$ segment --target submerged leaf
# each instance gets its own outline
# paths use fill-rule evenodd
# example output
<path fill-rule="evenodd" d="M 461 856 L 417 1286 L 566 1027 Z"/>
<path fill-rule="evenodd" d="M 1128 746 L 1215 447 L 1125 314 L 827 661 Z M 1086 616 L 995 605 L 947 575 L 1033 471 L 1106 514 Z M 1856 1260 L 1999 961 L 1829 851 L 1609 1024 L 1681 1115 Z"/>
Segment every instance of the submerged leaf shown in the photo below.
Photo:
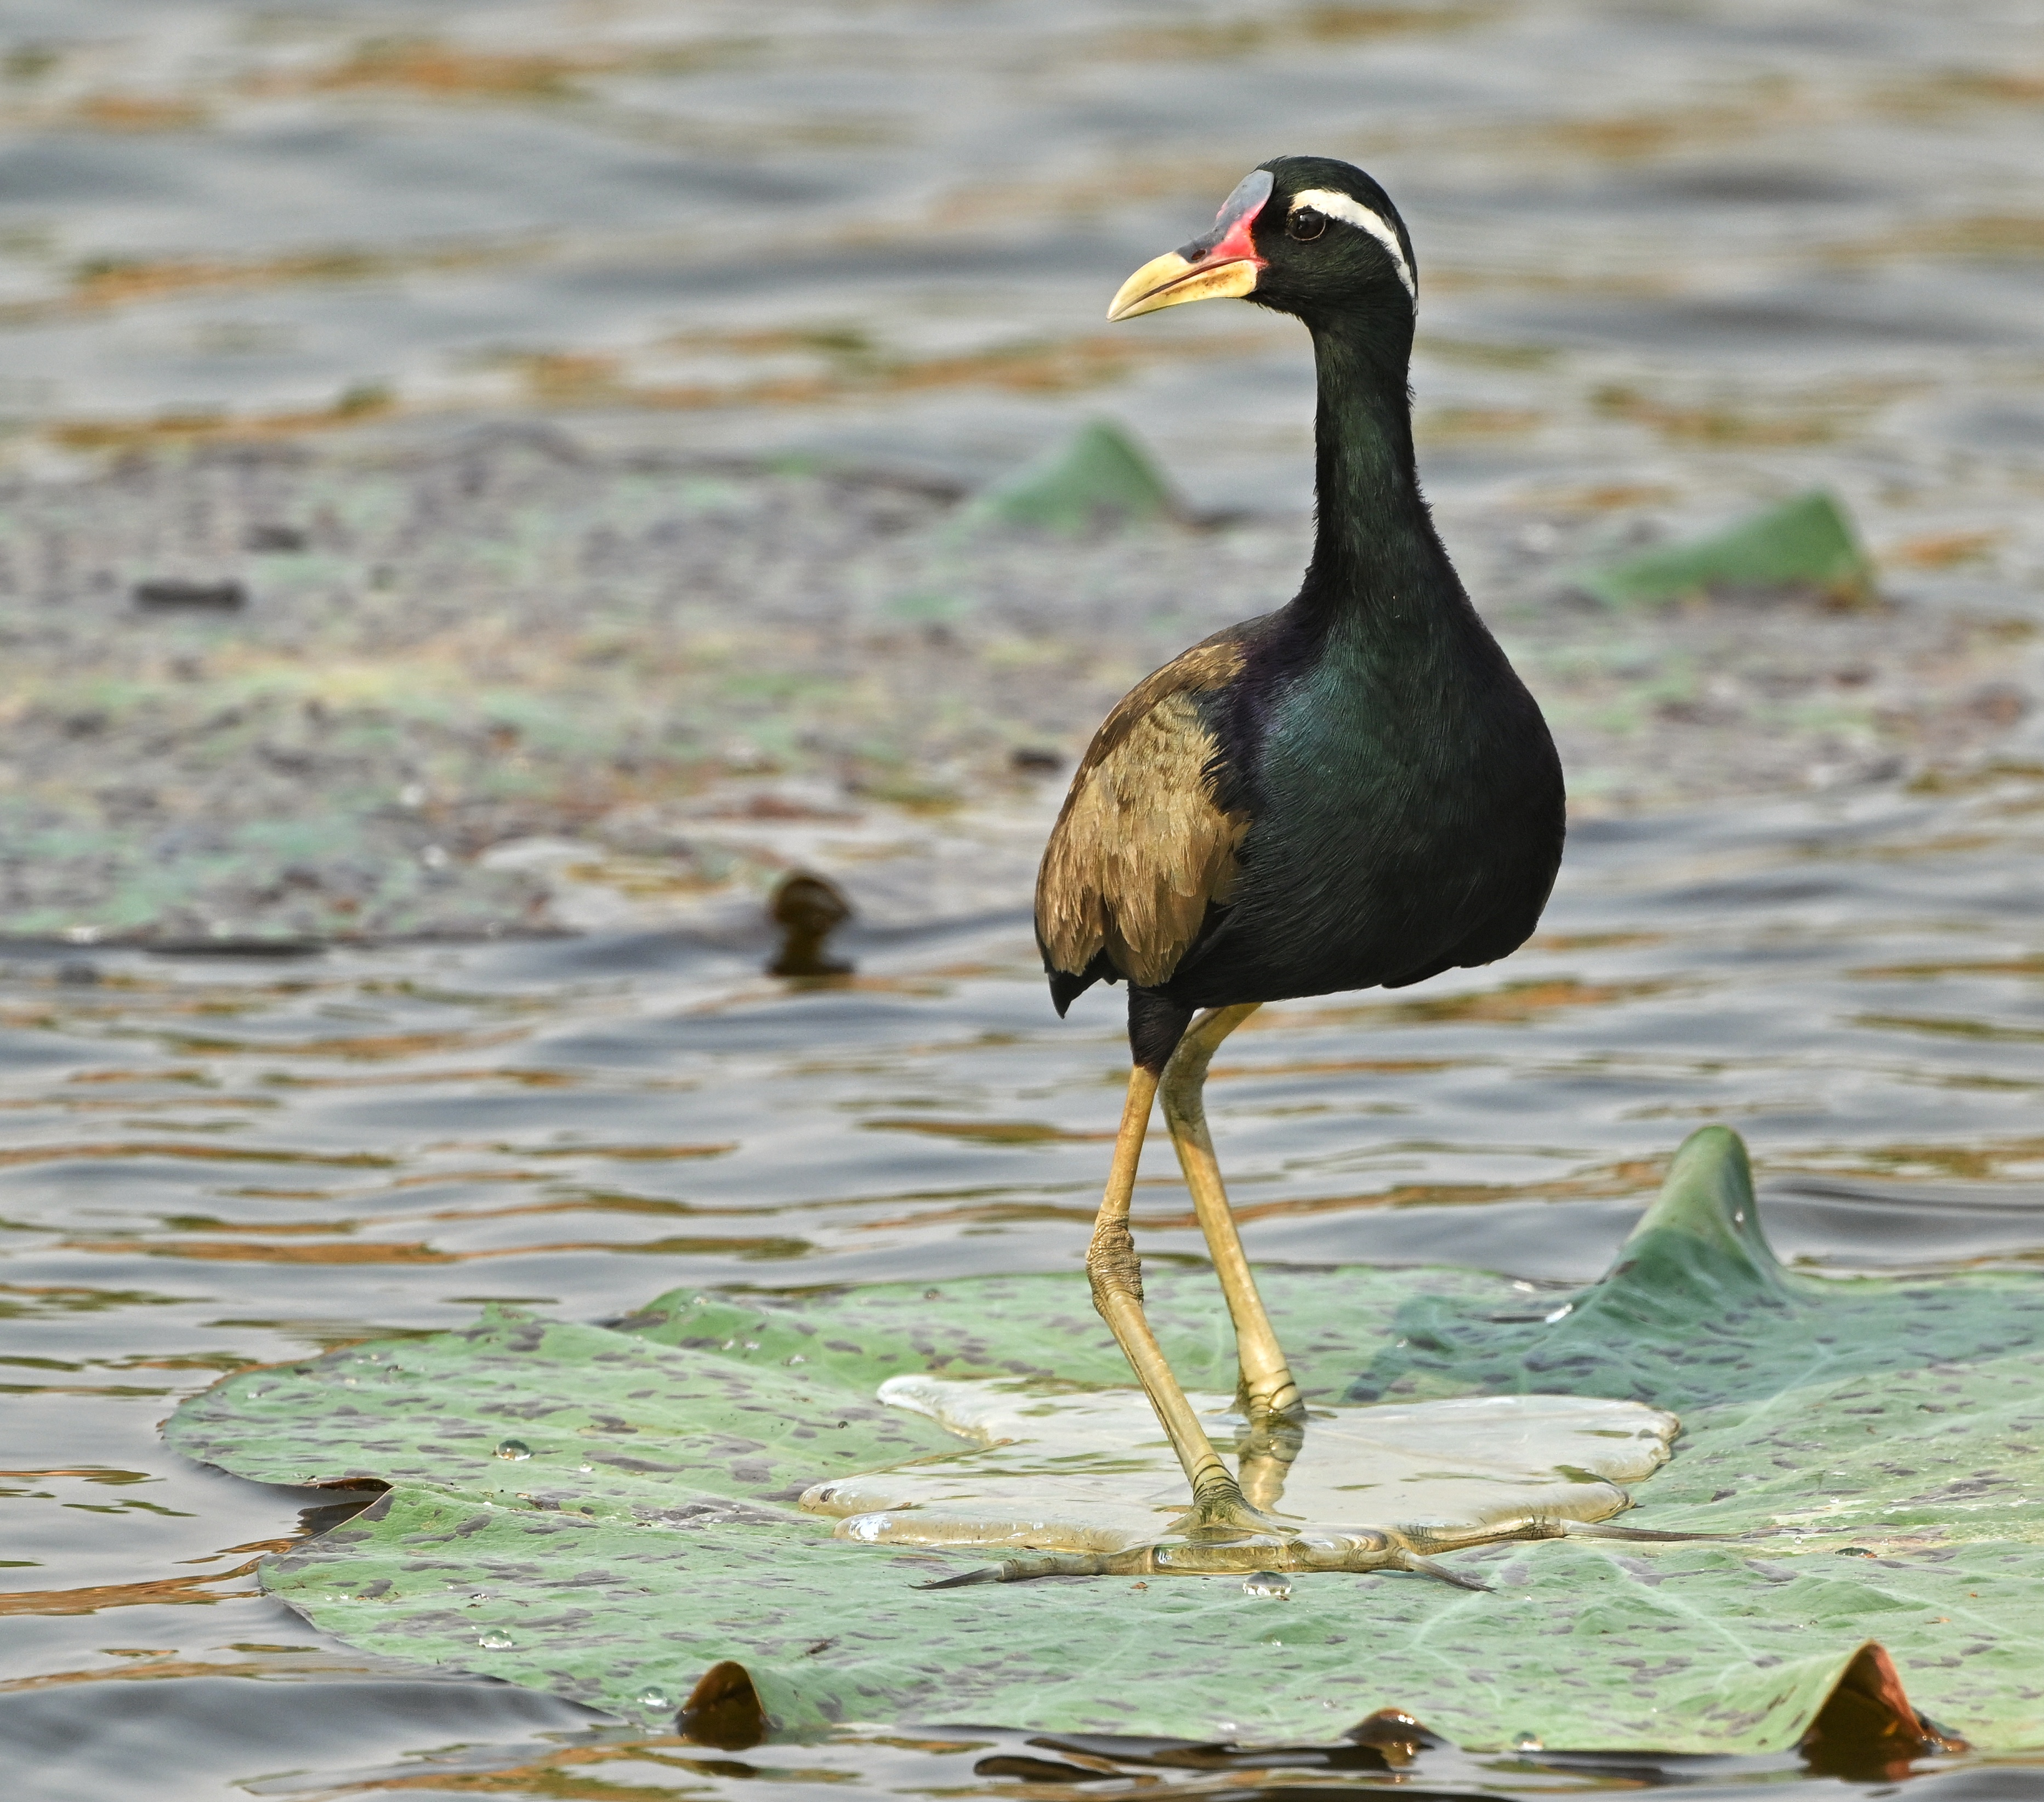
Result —
<path fill-rule="evenodd" d="M 809 1484 L 960 1448 L 938 1423 L 876 1402 L 881 1381 L 920 1374 L 1126 1389 L 1129 1377 L 1076 1274 L 889 1286 L 746 1304 L 677 1293 L 609 1328 L 547 1324 L 500 1309 L 465 1331 L 348 1349 L 286 1370 L 241 1373 L 183 1406 L 167 1429 L 181 1450 L 243 1474 L 290 1483 L 376 1477 L 394 1487 L 353 1520 L 263 1566 L 264 1587 L 321 1627 L 373 1650 L 494 1675 L 644 1718 L 726 1662 L 741 1666 L 765 1727 L 790 1735 L 848 1719 L 978 1719 L 1053 1732 L 1289 1741 L 1328 1739 L 1374 1711 L 1401 1710 L 1465 1744 L 1756 1753 L 1796 1744 L 1847 1672 L 1885 1668 L 1866 1646 L 1883 1645 L 1916 1704 L 1982 1749 L 2037 1745 L 2044 1724 L 2044 1285 L 2027 1273 L 1973 1272 L 1939 1279 L 1816 1281 L 1783 1273 L 1762 1238 L 1742 1147 L 1710 1128 L 1692 1136 L 1608 1276 L 1562 1305 L 1537 1305 L 1520 1285 L 1467 1271 L 1270 1270 L 1261 1286 L 1312 1403 L 1552 1393 L 1632 1400 L 1680 1412 L 1685 1431 L 1628 1523 L 1745 1536 L 1723 1544 L 1563 1540 L 1486 1546 L 1453 1560 L 1490 1588 L 1469 1593 L 1414 1575 L 1295 1574 L 1287 1600 L 1247 1593 L 1240 1578 L 916 1587 L 983 1561 L 979 1554 L 840 1541 L 794 1504 Z M 1225 1313 L 1208 1277 L 1166 1270 L 1149 1280 L 1152 1319 L 1188 1387 L 1227 1389 L 1233 1376 Z"/>
<path fill-rule="evenodd" d="M 959 523 L 964 531 L 989 523 L 1036 527 L 1065 532 L 1172 515 L 1179 510 L 1169 485 L 1143 448 L 1124 431 L 1105 421 L 1093 421 L 1081 427 L 1071 438 L 982 492 L 967 505 Z"/>
<path fill-rule="evenodd" d="M 1577 586 L 1612 606 L 1648 605 L 1727 590 L 1813 590 L 1838 605 L 1862 605 L 1872 597 L 1873 570 L 1840 504 L 1829 493 L 1816 490 L 1802 494 L 1701 539 L 1654 549 L 1578 574 Z"/>

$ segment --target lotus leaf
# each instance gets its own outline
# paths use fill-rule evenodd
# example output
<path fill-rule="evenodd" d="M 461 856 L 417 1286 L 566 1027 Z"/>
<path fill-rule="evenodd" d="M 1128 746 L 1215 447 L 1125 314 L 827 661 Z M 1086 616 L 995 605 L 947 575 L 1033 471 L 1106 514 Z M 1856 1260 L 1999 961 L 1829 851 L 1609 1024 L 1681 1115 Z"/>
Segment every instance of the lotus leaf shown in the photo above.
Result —
<path fill-rule="evenodd" d="M 1838 605 L 1863 605 L 1873 599 L 1873 568 L 1841 504 L 1830 494 L 1819 490 L 1804 494 L 1700 539 L 1652 549 L 1578 574 L 1577 586 L 1612 606 L 1652 605 L 1719 591 L 1763 590 L 1815 590 Z"/>
<path fill-rule="evenodd" d="M 1144 448 L 1124 430 L 1104 420 L 1085 424 L 1067 440 L 982 491 L 963 509 L 956 528 L 966 532 L 988 524 L 1033 527 L 1070 533 L 1101 524 L 1120 524 L 1174 515 L 1179 509 L 1168 483 Z"/>
<path fill-rule="evenodd" d="M 553 1324 L 499 1308 L 463 1331 L 350 1347 L 290 1367 L 238 1374 L 183 1405 L 167 1430 L 189 1455 L 262 1481 L 390 1484 L 364 1513 L 263 1566 L 264 1586 L 319 1626 L 372 1650 L 497 1676 L 641 1717 L 666 1716 L 709 1668 L 741 1662 L 774 1732 L 794 1735 L 850 1719 L 980 1720 L 1046 1731 L 1322 1741 L 1377 1709 L 1401 1708 L 1471 1748 L 1535 1736 L 1552 1747 L 1762 1753 L 1794 1745 L 1869 1641 L 1888 1648 L 1916 1706 L 1984 1750 L 2044 1744 L 2044 1285 L 2026 1271 L 1973 1271 L 1927 1279 L 1818 1279 L 1783 1272 L 1762 1236 L 1743 1147 L 1716 1127 L 1692 1135 L 1609 1274 L 1572 1298 L 1468 1270 L 1270 1270 L 1259 1279 L 1303 1385 L 1316 1404 L 1557 1392 L 1642 1401 L 1682 1416 L 1675 1458 L 1642 1487 L 1628 1523 L 1737 1535 L 1719 1543 L 1632 1544 L 1571 1539 L 1487 1545 L 1452 1560 L 1489 1588 L 1473 1594 L 1412 1573 L 1301 1577 L 1285 1600 L 1228 1578 L 1053 1581 L 931 1592 L 916 1586 L 985 1555 L 843 1541 L 795 1503 L 811 1484 L 960 1448 L 938 1421 L 874 1400 L 887 1377 L 1022 1378 L 1077 1390 L 1127 1387 L 1128 1374 L 1076 1275 L 1005 1278 L 743 1300 L 676 1292 L 607 1327 Z M 1153 1320 L 1189 1387 L 1226 1389 L 1232 1377 L 1224 1314 L 1209 1278 L 1164 1270 L 1150 1280 Z"/>

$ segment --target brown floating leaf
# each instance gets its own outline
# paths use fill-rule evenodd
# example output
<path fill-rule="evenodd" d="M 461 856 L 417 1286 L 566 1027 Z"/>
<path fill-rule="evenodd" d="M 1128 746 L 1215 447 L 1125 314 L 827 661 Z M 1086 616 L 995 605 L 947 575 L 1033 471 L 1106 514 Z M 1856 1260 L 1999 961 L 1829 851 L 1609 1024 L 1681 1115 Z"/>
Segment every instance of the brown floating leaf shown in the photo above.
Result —
<path fill-rule="evenodd" d="M 727 1750 L 743 1750 L 759 1743 L 766 1734 L 766 1716 L 749 1673 L 741 1663 L 725 1659 L 710 1666 L 700 1678 L 676 1717 L 679 1731 L 696 1742 Z"/>
<path fill-rule="evenodd" d="M 1802 1739 L 1800 1748 L 1815 1772 L 1856 1781 L 1895 1781 L 1908 1776 L 1911 1761 L 1930 1753 L 1965 1750 L 1965 1742 L 1948 1737 L 1926 1721 L 1910 1704 L 1891 1657 L 1879 1643 L 1869 1643 L 1847 1667 Z"/>
<path fill-rule="evenodd" d="M 852 905 L 835 884 L 813 873 L 797 870 L 786 876 L 774 889 L 766 910 L 769 920 L 782 931 L 783 942 L 766 966 L 767 974 L 790 978 L 836 977 L 850 974 L 853 967 L 850 962 L 827 955 L 827 942 L 832 933 L 852 917 Z"/>

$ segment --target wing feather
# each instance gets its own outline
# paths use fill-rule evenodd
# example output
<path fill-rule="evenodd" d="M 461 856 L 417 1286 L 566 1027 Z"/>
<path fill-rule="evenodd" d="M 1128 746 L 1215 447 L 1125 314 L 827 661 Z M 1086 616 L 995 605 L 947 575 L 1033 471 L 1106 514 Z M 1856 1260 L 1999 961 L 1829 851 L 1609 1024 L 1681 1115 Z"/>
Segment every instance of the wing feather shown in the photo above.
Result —
<path fill-rule="evenodd" d="M 1210 904 L 1225 901 L 1236 874 L 1235 852 L 1250 822 L 1245 814 L 1225 813 L 1215 800 L 1209 770 L 1220 750 L 1196 698 L 1226 685 L 1243 667 L 1243 648 L 1231 634 L 1196 646 L 1137 686 L 1107 717 L 1081 764 L 1043 856 L 1037 885 L 1036 927 L 1048 969 L 1082 976 L 1102 952 L 1124 978 L 1146 987 L 1166 982 L 1197 938 Z"/>

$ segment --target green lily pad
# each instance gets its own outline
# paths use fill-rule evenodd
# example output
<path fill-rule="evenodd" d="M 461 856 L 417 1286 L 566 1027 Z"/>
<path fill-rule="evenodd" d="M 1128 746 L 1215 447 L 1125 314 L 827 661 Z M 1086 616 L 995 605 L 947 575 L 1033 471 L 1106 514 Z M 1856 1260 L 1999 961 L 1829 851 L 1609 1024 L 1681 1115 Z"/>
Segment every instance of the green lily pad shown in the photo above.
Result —
<path fill-rule="evenodd" d="M 876 1404 L 877 1385 L 905 1373 L 1125 1388 L 1128 1375 L 1075 1274 L 889 1286 L 746 1303 L 678 1292 L 609 1327 L 563 1325 L 498 1309 L 464 1331 L 351 1347 L 298 1366 L 236 1374 L 181 1408 L 167 1431 L 189 1455 L 257 1479 L 301 1484 L 375 1477 L 393 1485 L 364 1514 L 262 1566 L 264 1587 L 321 1627 L 371 1650 L 506 1678 L 645 1719 L 663 1718 L 711 1672 L 704 1694 L 755 1692 L 772 1731 L 793 1735 L 849 1719 L 982 1720 L 1042 1731 L 1324 1741 L 1375 1710 L 1400 1708 L 1466 1745 L 1765 1753 L 1793 1746 L 1870 1642 L 1887 1648 L 1915 1704 L 1983 1750 L 2044 1744 L 2044 1283 L 2023 1271 L 1829 1281 L 1784 1273 L 1762 1237 L 1743 1147 L 1723 1128 L 1704 1128 L 1677 1154 L 1662 1193 L 1602 1281 L 1570 1300 L 1467 1270 L 1271 1270 L 1261 1281 L 1303 1386 L 1316 1402 L 1558 1392 L 1645 1401 L 1681 1414 L 1675 1458 L 1639 1489 L 1632 1525 L 1738 1535 L 1719 1543 L 1516 1542 L 1456 1554 L 1454 1568 L 1490 1585 L 1473 1594 L 1415 1574 L 1301 1576 L 1283 1600 L 1223 1577 L 1016 1583 L 930 1592 L 916 1585 L 984 1562 L 984 1554 L 841 1541 L 795 1503 L 812 1483 L 959 1447 L 935 1420 Z M 1160 1270 L 1148 1285 L 1158 1335 L 1190 1388 L 1227 1389 L 1232 1377 L 1224 1314 L 1209 1278 Z"/>
<path fill-rule="evenodd" d="M 1708 536 L 1647 551 L 1578 574 L 1575 585 L 1612 606 L 1651 605 L 1717 592 L 1759 590 L 1814 590 L 1836 605 L 1862 605 L 1873 599 L 1873 570 L 1841 504 L 1826 491 L 1813 490 L 1737 522 Z"/>
<path fill-rule="evenodd" d="M 1097 420 L 1083 425 L 1071 438 L 982 492 L 966 507 L 958 522 L 964 531 L 989 524 L 1030 526 L 1069 533 L 1094 528 L 1174 515 L 1180 510 L 1168 482 L 1140 444 L 1114 424 Z"/>

